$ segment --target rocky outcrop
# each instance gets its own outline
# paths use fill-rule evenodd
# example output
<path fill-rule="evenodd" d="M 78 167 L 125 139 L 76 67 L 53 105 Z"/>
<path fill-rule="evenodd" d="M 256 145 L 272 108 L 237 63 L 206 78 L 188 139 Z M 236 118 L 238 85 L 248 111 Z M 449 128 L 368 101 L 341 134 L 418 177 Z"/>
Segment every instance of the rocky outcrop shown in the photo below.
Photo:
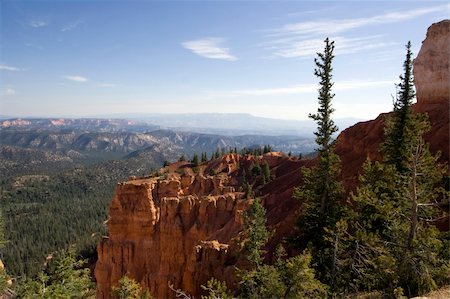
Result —
<path fill-rule="evenodd" d="M 414 71 L 415 83 L 417 91 L 417 96 L 420 101 L 427 102 L 432 102 L 444 100 L 448 101 L 450 97 L 450 20 L 445 20 L 431 25 L 427 32 L 426 38 L 423 42 L 417 57 L 414 61 Z"/>
<path fill-rule="evenodd" d="M 98 260 L 95 270 L 99 298 L 108 298 L 111 285 L 118 281 L 123 275 L 128 274 L 150 290 L 153 295 L 159 298 L 173 297 L 168 285 L 198 294 L 200 282 L 204 283 L 211 274 L 224 280 L 232 279 L 224 266 L 230 257 L 228 253 L 231 240 L 242 227 L 242 211 L 246 203 L 240 199 L 243 193 L 236 192 L 237 184 L 225 169 L 231 172 L 235 171 L 239 162 L 239 155 L 227 155 L 214 168 L 222 173 L 212 176 L 201 173 L 193 174 L 191 169 L 181 167 L 174 171 L 157 178 L 135 179 L 118 185 L 110 207 L 110 218 L 108 222 L 109 237 L 102 240 L 98 247 Z"/>
<path fill-rule="evenodd" d="M 250 172 L 251 166 L 255 163 L 268 163 L 274 180 L 254 190 L 263 200 L 267 210 L 268 224 L 279 232 L 271 243 L 279 242 L 278 236 L 285 236 L 292 232 L 299 204 L 292 196 L 292 190 L 300 181 L 300 167 L 312 161 L 288 157 L 284 154 L 270 153 L 256 160 L 253 156 L 242 157 L 236 154 L 230 154 L 199 166 L 194 173 L 188 162 L 178 162 L 163 169 L 159 177 L 134 179 L 117 185 L 116 193 L 110 205 L 110 217 L 108 221 L 109 237 L 104 237 L 97 247 L 98 259 L 95 270 L 98 298 L 109 298 L 109 291 L 123 275 L 129 275 L 151 291 L 152 295 L 158 298 L 169 298 L 175 296 L 169 285 L 197 295 L 201 293 L 201 285 L 206 283 L 209 278 L 214 277 L 226 282 L 228 286 L 233 286 L 235 278 L 235 265 L 245 262 L 238 254 L 241 248 L 241 235 L 244 212 L 252 201 L 243 199 L 242 185 L 243 175 Z"/>

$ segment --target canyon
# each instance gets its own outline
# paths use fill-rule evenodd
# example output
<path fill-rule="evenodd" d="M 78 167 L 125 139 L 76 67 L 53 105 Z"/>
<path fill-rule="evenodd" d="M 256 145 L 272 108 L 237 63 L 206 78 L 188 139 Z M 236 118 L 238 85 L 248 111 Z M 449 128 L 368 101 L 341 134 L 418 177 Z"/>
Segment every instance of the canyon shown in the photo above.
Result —
<path fill-rule="evenodd" d="M 260 197 L 267 211 L 267 226 L 275 232 L 267 247 L 269 251 L 284 238 L 294 234 L 295 221 L 300 212 L 301 202 L 292 198 L 293 189 L 301 183 L 301 168 L 314 165 L 314 159 L 298 159 L 276 151 L 257 157 L 247 155 L 229 154 L 217 159 L 195 166 L 187 162 L 178 162 L 161 169 L 157 176 L 134 178 L 118 184 L 110 206 L 108 223 L 109 235 L 104 237 L 97 246 L 98 260 L 95 269 L 98 298 L 109 298 L 110 290 L 124 274 L 134 278 L 156 298 L 175 297 L 172 288 L 181 289 L 193 295 L 199 295 L 203 284 L 211 277 L 225 281 L 229 287 L 235 284 L 234 268 L 246 262 L 239 253 L 242 245 L 243 214 L 251 203 L 251 199 L 246 199 L 242 185 L 245 175 L 251 173 L 255 164 L 269 166 L 271 177 L 270 182 L 262 182 L 260 175 L 255 176 L 253 183 L 255 195 Z M 412 106 L 415 113 L 428 113 L 432 129 L 425 137 L 433 153 L 441 152 L 440 162 L 449 165 L 449 120 L 450 80 L 449 67 L 450 51 L 448 43 L 450 39 L 450 20 L 431 25 L 414 64 L 414 74 L 417 93 L 417 103 Z M 336 153 L 340 156 L 342 164 L 341 177 L 348 192 L 355 189 L 362 164 L 368 159 L 380 160 L 379 147 L 384 135 L 384 122 L 389 113 L 384 113 L 374 120 L 356 124 L 340 133 L 336 140 Z"/>

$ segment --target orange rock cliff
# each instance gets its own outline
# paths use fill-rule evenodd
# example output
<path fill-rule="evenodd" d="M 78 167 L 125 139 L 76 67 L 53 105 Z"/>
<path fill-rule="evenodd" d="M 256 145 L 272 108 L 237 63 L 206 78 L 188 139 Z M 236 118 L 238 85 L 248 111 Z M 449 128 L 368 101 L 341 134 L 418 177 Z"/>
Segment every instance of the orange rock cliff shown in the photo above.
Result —
<path fill-rule="evenodd" d="M 125 274 L 137 280 L 157 298 L 175 297 L 168 284 L 194 295 L 201 294 L 201 287 L 211 276 L 226 281 L 230 287 L 234 282 L 234 265 L 244 262 L 238 253 L 243 222 L 243 214 L 250 202 L 245 199 L 241 186 L 244 172 L 248 172 L 256 157 L 228 154 L 216 160 L 202 164 L 193 171 L 188 162 L 178 162 L 162 170 L 159 177 L 133 179 L 117 185 L 116 193 L 110 205 L 109 237 L 104 237 L 97 247 L 98 259 L 95 270 L 98 298 L 109 298 L 110 289 Z M 428 112 L 432 128 L 426 137 L 433 152 L 442 151 L 441 162 L 449 164 L 449 112 L 450 92 L 449 60 L 450 20 L 445 20 L 431 26 L 414 65 L 414 73 L 417 92 L 417 102 L 413 107 L 414 112 Z M 269 153 L 260 158 L 259 163 L 268 163 L 273 180 L 258 187 L 255 192 L 260 196 L 267 211 L 268 226 L 276 231 L 269 244 L 271 248 L 284 237 L 292 234 L 300 203 L 292 197 L 293 188 L 301 183 L 300 167 L 313 165 L 314 161 L 291 158 L 279 153 Z M 378 151 L 384 132 L 384 120 L 387 114 L 382 114 L 375 120 L 359 123 L 343 131 L 337 138 L 336 149 L 342 160 L 342 177 L 348 190 L 354 188 L 362 165 L 367 158 L 377 160 L 381 158 Z"/>
<path fill-rule="evenodd" d="M 239 236 L 243 223 L 243 214 L 251 201 L 243 200 L 244 194 L 241 187 L 244 171 L 248 171 L 255 161 L 255 157 L 243 157 L 237 154 L 228 154 L 217 160 L 201 165 L 194 174 L 188 162 L 178 162 L 166 168 L 161 176 L 153 178 L 141 178 L 118 184 L 115 195 L 110 205 L 109 237 L 104 237 L 98 246 L 98 260 L 95 270 L 99 298 L 108 298 L 110 289 L 123 275 L 127 274 L 140 282 L 142 286 L 148 287 L 153 295 L 159 298 L 173 297 L 169 284 L 193 294 L 199 294 L 201 284 L 205 284 L 210 277 L 215 277 L 226 281 L 229 286 L 233 284 L 234 265 L 238 262 Z M 266 206 L 278 210 L 274 215 L 288 214 L 291 207 L 296 206 L 291 197 L 293 186 L 298 184 L 300 173 L 298 169 L 307 162 L 286 158 L 283 154 L 271 153 L 263 156 L 258 163 L 268 163 L 274 176 L 279 178 L 261 187 L 260 193 L 266 197 Z M 274 217 L 268 221 L 276 224 L 287 219 Z M 281 199 L 285 203 L 280 208 L 276 201 Z M 292 226 L 295 217 L 291 214 L 289 226 Z"/>

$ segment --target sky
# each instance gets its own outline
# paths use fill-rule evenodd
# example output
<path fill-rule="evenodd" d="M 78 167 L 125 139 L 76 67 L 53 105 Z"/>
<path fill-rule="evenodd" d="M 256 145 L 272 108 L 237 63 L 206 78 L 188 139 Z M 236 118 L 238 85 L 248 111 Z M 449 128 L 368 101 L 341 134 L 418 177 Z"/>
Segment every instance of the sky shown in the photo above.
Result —
<path fill-rule="evenodd" d="M 450 4 L 446 1 L 167 1 L 14 1 L 0 0 L 0 115 L 46 117 L 87 117 L 97 115 L 141 113 L 243 113 L 272 118 L 304 120 L 317 110 L 317 92 L 319 80 L 314 75 L 316 52 L 323 51 L 324 39 L 328 37 L 335 41 L 335 57 L 333 63 L 334 118 L 347 118 L 371 119 L 392 109 L 392 100 L 405 57 L 405 44 L 411 40 L 414 56 L 418 53 L 428 27 L 433 23 L 450 17 Z"/>

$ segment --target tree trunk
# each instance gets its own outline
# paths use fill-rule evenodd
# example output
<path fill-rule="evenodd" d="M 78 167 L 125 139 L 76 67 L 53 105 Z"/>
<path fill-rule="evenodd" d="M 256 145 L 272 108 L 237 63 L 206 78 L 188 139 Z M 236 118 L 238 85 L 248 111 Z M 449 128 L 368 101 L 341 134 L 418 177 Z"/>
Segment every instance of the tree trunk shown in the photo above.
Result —
<path fill-rule="evenodd" d="M 417 145 L 416 151 L 414 154 L 412 161 L 411 178 L 409 189 L 410 189 L 409 195 L 411 203 L 411 210 L 410 229 L 407 242 L 407 246 L 408 250 L 412 250 L 412 243 L 415 237 L 417 227 L 418 217 L 418 212 L 417 179 L 418 175 L 417 172 L 418 160 L 420 159 L 420 155 L 421 147 Z"/>

